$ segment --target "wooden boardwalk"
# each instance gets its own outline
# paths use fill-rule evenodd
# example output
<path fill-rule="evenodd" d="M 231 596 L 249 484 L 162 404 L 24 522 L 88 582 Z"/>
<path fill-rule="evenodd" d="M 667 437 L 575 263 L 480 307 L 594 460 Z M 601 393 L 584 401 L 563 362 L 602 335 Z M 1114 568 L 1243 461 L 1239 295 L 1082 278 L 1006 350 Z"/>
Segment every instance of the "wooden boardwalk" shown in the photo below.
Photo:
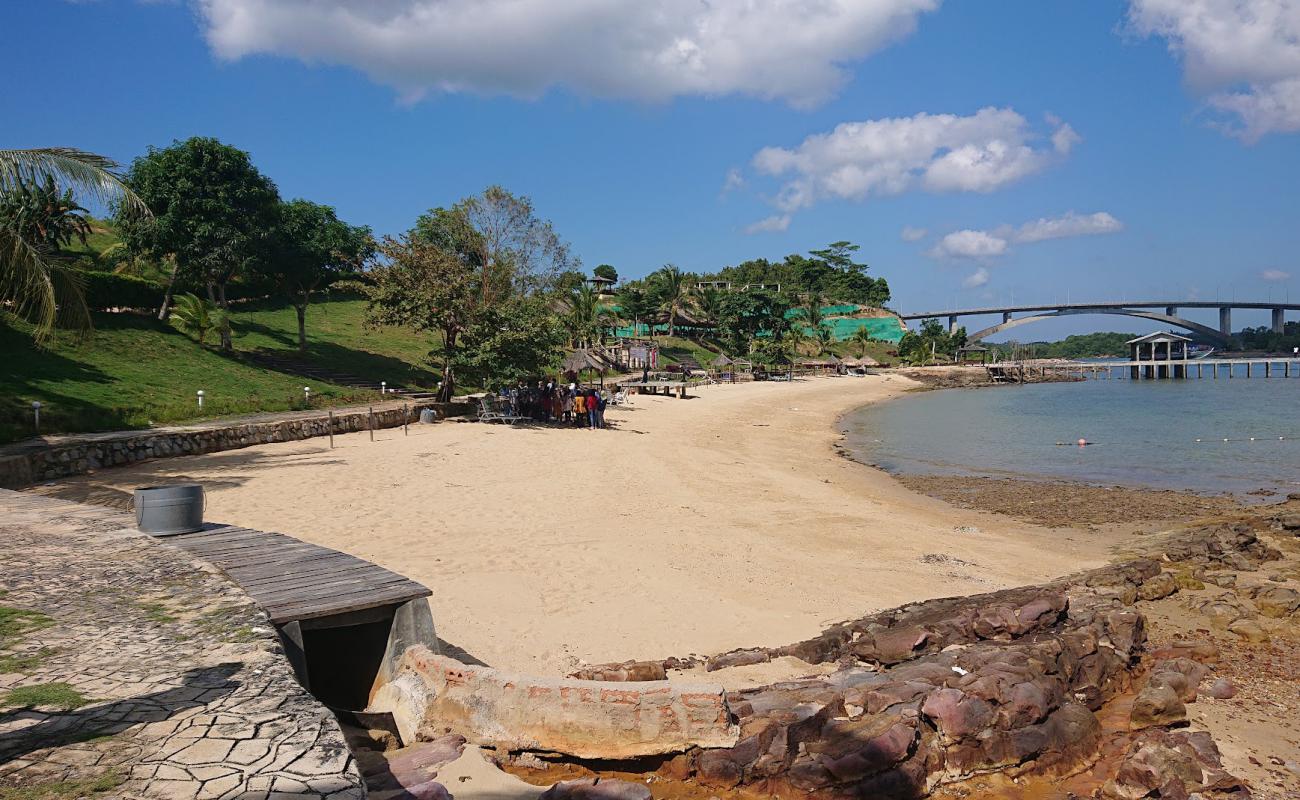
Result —
<path fill-rule="evenodd" d="M 374 608 L 393 606 L 432 595 L 428 588 L 375 564 L 338 551 L 305 542 L 283 534 L 233 527 L 217 527 L 195 533 L 175 535 L 162 540 L 214 565 L 242 588 L 261 606 L 275 625 L 341 615 Z"/>

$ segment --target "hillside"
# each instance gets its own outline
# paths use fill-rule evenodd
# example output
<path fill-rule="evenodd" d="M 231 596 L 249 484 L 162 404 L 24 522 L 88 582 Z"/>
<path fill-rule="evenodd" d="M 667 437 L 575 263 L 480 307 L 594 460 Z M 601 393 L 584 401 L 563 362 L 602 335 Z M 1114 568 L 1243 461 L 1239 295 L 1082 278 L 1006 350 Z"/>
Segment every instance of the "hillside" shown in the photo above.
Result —
<path fill-rule="evenodd" d="M 236 354 L 226 355 L 205 347 L 150 317 L 120 314 L 96 314 L 94 332 L 82 340 L 62 334 L 44 350 L 35 346 L 24 323 L 0 314 L 0 350 L 6 357 L 0 365 L 0 441 L 12 441 L 32 435 L 32 401 L 42 402 L 42 432 L 92 431 L 146 427 L 149 423 L 167 423 L 238 413 L 285 410 L 302 407 L 303 385 L 311 385 L 313 406 L 363 402 L 378 395 L 266 368 L 249 357 L 254 350 L 292 351 L 296 343 L 296 318 L 291 308 L 274 306 L 236 311 L 233 322 Z M 396 385 L 430 386 L 437 378 L 420 363 L 429 349 L 429 339 L 403 330 L 366 331 L 362 325 L 364 301 L 349 299 L 312 305 L 308 317 L 309 350 L 305 361 Z M 195 392 L 205 391 L 205 408 L 199 412 Z"/>

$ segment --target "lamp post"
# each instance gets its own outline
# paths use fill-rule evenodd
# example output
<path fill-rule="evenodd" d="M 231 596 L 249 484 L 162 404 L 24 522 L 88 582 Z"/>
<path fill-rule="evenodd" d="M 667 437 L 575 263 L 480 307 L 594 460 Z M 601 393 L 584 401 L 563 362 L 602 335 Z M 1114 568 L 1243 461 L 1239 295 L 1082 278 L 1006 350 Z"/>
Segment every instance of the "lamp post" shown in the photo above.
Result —
<path fill-rule="evenodd" d="M 305 386 L 303 387 L 305 403 L 309 406 L 310 404 L 310 395 L 311 391 L 309 386 Z"/>
<path fill-rule="evenodd" d="M 41 403 L 38 401 L 33 401 L 31 405 L 33 410 L 35 431 L 39 436 L 40 430 L 40 415 Z"/>
<path fill-rule="evenodd" d="M 205 392 L 202 390 L 197 390 L 196 394 L 197 398 L 197 405 L 200 410 L 203 409 Z"/>
<path fill-rule="evenodd" d="M 386 381 L 381 381 L 381 395 L 385 395 L 386 393 Z"/>

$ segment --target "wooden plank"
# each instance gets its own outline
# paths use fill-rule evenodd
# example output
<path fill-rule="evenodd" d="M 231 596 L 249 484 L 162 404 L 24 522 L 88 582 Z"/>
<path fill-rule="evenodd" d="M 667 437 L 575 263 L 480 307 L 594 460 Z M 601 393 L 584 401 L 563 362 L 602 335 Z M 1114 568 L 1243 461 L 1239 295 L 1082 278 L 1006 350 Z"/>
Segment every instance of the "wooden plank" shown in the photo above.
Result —
<path fill-rule="evenodd" d="M 278 591 L 299 586 L 310 586 L 314 584 L 335 582 L 346 579 L 366 580 L 377 583 L 383 583 L 388 574 L 376 571 L 373 565 L 360 564 L 346 567 L 334 566 L 294 573 L 260 577 L 256 579 L 246 580 L 238 576 L 240 584 L 251 593 Z"/>
<path fill-rule="evenodd" d="M 230 570 L 236 570 L 251 577 L 274 574 L 296 567 L 326 561 L 333 561 L 335 557 L 328 551 L 310 548 L 296 551 L 278 551 L 270 558 L 258 558 L 254 555 L 242 556 L 237 559 L 224 559 L 220 562 L 223 568 Z"/>
<path fill-rule="evenodd" d="M 426 588 L 413 582 L 408 582 L 379 587 L 363 584 L 357 584 L 346 589 L 323 596 L 305 596 L 294 598 L 284 598 L 268 604 L 268 608 L 273 608 L 278 612 L 297 610 L 324 609 L 347 610 L 372 606 L 385 602 L 393 602 L 392 597 L 428 596 L 429 592 Z"/>
<path fill-rule="evenodd" d="M 428 590 L 421 587 L 420 591 L 409 590 L 405 591 L 377 594 L 370 592 L 363 592 L 336 598 L 332 602 L 291 604 L 266 608 L 269 618 L 278 625 L 289 620 L 301 620 L 346 613 L 378 606 L 398 603 L 429 596 Z"/>
<path fill-rule="evenodd" d="M 352 572 L 329 574 L 322 576 L 314 576 L 299 581 L 276 584 L 266 584 L 253 588 L 249 593 L 269 602 L 291 596 L 305 597 L 309 596 L 326 597 L 356 587 L 370 587 L 380 590 L 409 581 L 397 575 L 379 576 L 369 573 Z"/>

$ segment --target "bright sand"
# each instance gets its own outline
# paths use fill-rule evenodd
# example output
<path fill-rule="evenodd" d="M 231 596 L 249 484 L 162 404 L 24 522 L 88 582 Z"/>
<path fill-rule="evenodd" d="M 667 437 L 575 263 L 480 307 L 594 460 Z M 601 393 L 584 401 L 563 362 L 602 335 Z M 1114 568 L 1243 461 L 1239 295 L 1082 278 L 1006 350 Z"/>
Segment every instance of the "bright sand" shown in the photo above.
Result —
<path fill-rule="evenodd" d="M 635 397 L 632 406 L 609 409 L 610 431 L 450 422 L 377 432 L 373 444 L 366 433 L 312 440 L 157 461 L 68 481 L 54 491 L 73 498 L 95 487 L 125 490 L 164 479 L 201 481 L 209 492 L 208 520 L 285 533 L 364 557 L 428 585 L 437 632 L 446 642 L 495 667 L 557 675 L 586 663 L 721 652 L 736 647 L 788 644 L 814 635 L 831 623 L 919 599 L 985 591 L 1047 579 L 1103 563 L 1108 542 L 1083 530 L 1037 528 L 1002 517 L 957 509 L 906 490 L 886 474 L 837 456 L 835 419 L 853 407 L 893 396 L 914 384 L 902 377 L 870 377 L 704 387 L 692 398 Z"/>

